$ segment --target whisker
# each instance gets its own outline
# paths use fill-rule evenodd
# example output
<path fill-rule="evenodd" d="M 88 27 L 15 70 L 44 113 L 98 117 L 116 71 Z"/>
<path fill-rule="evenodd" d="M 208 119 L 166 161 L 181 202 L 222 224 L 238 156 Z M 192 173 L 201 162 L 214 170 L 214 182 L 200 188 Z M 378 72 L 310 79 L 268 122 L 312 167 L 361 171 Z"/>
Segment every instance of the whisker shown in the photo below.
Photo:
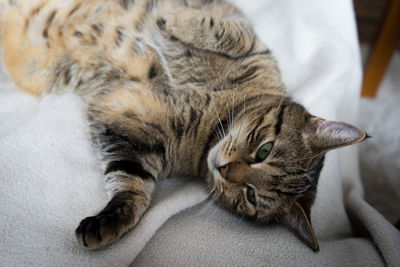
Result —
<path fill-rule="evenodd" d="M 219 114 L 216 108 L 214 99 L 213 94 L 210 93 L 210 99 L 213 106 L 215 112 L 217 116 L 219 123 L 220 126 L 222 130 L 223 136 L 226 137 L 225 131 L 223 125 Z"/>
<path fill-rule="evenodd" d="M 215 197 L 216 189 L 217 189 L 214 183 L 208 186 L 208 190 L 210 190 L 208 193 L 209 197 L 209 201 L 207 203 L 197 214 L 198 215 L 202 215 L 204 211 L 208 209 L 210 206 L 214 205 L 215 201 L 216 201 Z M 210 188 L 211 186 L 211 189 Z"/>
<path fill-rule="evenodd" d="M 282 94 L 282 96 L 280 100 L 280 102 L 276 110 L 276 112 L 279 112 L 280 109 L 284 99 L 286 96 L 285 94 Z"/>
<path fill-rule="evenodd" d="M 244 119 L 243 121 L 243 118 L 240 124 L 239 130 L 235 139 L 234 143 L 235 145 L 237 141 L 242 129 Z M 242 103 L 244 108 L 244 111 L 242 112 L 246 113 L 246 107 L 247 109 L 246 102 L 246 97 L 245 97 Z"/>
<path fill-rule="evenodd" d="M 214 131 L 213 134 L 219 139 L 217 140 L 222 140 L 224 135 L 223 136 L 223 131 L 222 133 L 220 125 L 218 122 L 217 127 Z M 218 114 L 217 115 L 218 117 Z M 209 121 L 210 123 L 210 120 Z"/>
<path fill-rule="evenodd" d="M 235 129 L 234 128 L 234 113 L 235 109 L 234 111 L 235 105 L 235 95 L 236 94 L 232 93 L 232 105 L 231 120 L 231 130 Z"/>
<path fill-rule="evenodd" d="M 232 130 L 231 125 L 232 127 L 231 118 L 231 108 L 228 101 L 226 103 L 228 111 L 227 112 L 227 116 L 226 116 L 228 124 L 228 128 L 229 132 Z"/>

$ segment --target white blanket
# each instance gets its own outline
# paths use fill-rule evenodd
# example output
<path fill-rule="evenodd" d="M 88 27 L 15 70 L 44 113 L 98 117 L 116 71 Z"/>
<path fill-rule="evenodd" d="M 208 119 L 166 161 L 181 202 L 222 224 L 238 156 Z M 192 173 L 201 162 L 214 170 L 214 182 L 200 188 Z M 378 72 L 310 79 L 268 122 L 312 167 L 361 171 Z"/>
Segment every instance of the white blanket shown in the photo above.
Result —
<path fill-rule="evenodd" d="M 17 90 L 0 70 L 0 266 L 40 265 L 45 266 L 126 266 L 135 259 L 138 265 L 275 265 L 345 265 L 364 264 L 369 265 L 396 264 L 400 263 L 400 233 L 363 200 L 358 170 L 357 146 L 329 153 L 320 180 L 316 202 L 312 210 L 312 223 L 320 244 L 320 252 L 314 253 L 282 226 L 257 226 L 207 203 L 203 182 L 174 179 L 162 182 L 149 210 L 135 229 L 127 234 L 117 243 L 103 250 L 89 252 L 80 248 L 74 239 L 74 231 L 80 220 L 101 210 L 107 201 L 99 163 L 88 141 L 80 98 L 71 94 L 46 96 L 39 100 Z M 251 19 L 259 35 L 276 55 L 289 91 L 315 115 L 355 123 L 361 76 L 360 60 L 352 6 L 349 0 L 309 0 L 305 1 L 287 0 L 260 0 L 254 1 L 236 0 Z M 175 216 L 171 217 L 189 207 L 193 207 Z"/>

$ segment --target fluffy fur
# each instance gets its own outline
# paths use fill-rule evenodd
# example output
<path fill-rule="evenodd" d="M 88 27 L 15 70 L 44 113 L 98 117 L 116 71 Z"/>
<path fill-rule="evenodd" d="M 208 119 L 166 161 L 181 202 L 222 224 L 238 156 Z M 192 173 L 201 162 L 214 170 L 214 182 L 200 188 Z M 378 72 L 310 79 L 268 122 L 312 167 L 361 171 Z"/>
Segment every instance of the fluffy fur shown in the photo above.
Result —
<path fill-rule="evenodd" d="M 206 178 L 210 188 L 210 194 L 216 202 L 236 213 L 264 222 L 273 221 L 284 223 L 315 251 L 319 248 L 310 223 L 310 209 L 315 197 L 319 174 L 322 167 L 324 155 L 328 150 L 360 142 L 366 138 L 365 132 L 358 128 L 344 123 L 326 121 L 310 114 L 285 93 L 277 65 L 269 50 L 255 35 L 249 22 L 235 6 L 223 0 L 93 0 L 89 1 L 75 0 L 1 0 L 1 41 L 5 66 L 19 88 L 37 96 L 50 92 L 75 91 L 87 102 L 87 117 L 92 141 L 101 152 L 107 189 L 111 200 L 100 213 L 82 220 L 76 231 L 77 240 L 84 248 L 97 249 L 116 241 L 127 231 L 135 226 L 149 206 L 157 180 L 173 176 L 198 176 Z M 269 144 L 271 149 L 261 152 L 265 144 Z"/>

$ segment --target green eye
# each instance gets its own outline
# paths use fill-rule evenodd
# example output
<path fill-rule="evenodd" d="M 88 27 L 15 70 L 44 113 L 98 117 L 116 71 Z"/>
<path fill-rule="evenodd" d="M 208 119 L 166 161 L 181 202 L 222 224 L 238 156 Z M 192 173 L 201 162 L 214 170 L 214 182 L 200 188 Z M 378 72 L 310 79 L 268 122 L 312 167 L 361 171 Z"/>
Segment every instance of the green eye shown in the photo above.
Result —
<path fill-rule="evenodd" d="M 254 205 L 256 205 L 256 201 L 255 192 L 253 188 L 249 186 L 247 186 L 246 193 L 246 197 L 249 202 Z"/>
<path fill-rule="evenodd" d="M 261 162 L 267 158 L 271 151 L 273 147 L 273 142 L 268 142 L 261 146 L 259 150 L 257 151 L 255 159 L 256 163 Z"/>

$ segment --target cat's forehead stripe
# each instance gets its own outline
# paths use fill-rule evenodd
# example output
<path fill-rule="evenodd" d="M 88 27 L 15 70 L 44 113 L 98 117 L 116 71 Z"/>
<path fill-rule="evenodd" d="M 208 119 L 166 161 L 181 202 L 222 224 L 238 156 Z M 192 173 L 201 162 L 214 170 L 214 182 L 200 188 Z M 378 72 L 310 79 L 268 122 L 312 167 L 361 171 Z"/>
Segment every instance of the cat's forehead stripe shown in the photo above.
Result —
<path fill-rule="evenodd" d="M 285 105 L 281 105 L 281 107 L 279 113 L 277 117 L 277 121 L 275 125 L 275 134 L 276 136 L 280 134 L 283 122 L 284 112 L 287 106 Z"/>

